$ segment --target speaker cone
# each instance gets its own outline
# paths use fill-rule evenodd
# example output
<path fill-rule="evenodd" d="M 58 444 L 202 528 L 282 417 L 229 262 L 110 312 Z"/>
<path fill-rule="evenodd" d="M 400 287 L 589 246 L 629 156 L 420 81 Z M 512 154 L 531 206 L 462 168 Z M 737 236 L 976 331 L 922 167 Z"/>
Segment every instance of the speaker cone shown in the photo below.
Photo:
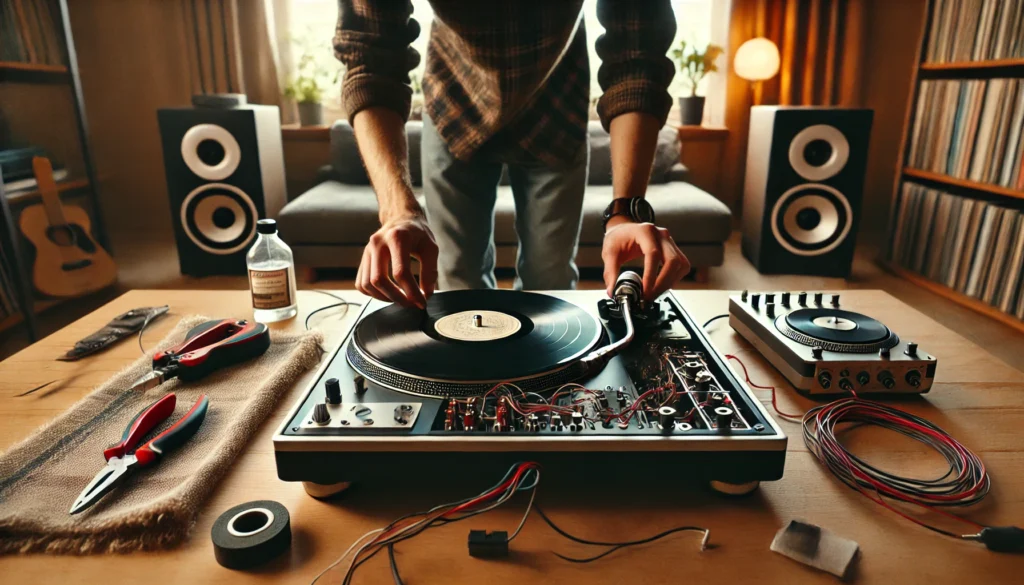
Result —
<path fill-rule="evenodd" d="M 181 222 L 186 235 L 196 246 L 209 253 L 220 255 L 232 254 L 241 250 L 250 244 L 255 233 L 258 212 L 251 198 L 236 187 L 221 183 L 213 183 L 198 187 L 186 196 L 180 208 Z"/>
<path fill-rule="evenodd" d="M 234 173 L 241 160 L 241 150 L 235 137 L 223 127 L 213 124 L 199 124 L 186 131 L 181 142 L 181 155 L 188 168 L 199 177 L 209 181 L 218 181 L 226 179 Z"/>
<path fill-rule="evenodd" d="M 841 131 L 830 125 L 820 124 L 805 128 L 796 135 L 790 144 L 788 159 L 792 167 L 800 176 L 809 181 L 823 181 L 835 176 L 844 168 L 849 158 L 850 150 L 849 143 Z"/>
<path fill-rule="evenodd" d="M 771 227 L 774 237 L 780 245 L 791 253 L 803 256 L 815 256 L 828 253 L 841 244 L 849 234 L 852 226 L 852 208 L 846 197 L 839 191 L 829 186 L 821 184 L 803 184 L 795 187 L 785 192 L 778 200 L 772 210 Z"/>

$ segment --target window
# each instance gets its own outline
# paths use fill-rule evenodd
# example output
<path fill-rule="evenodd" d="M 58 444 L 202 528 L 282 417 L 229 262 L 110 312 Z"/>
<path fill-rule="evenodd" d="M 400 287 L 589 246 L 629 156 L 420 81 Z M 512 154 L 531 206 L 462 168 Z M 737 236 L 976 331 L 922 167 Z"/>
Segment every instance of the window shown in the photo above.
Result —
<path fill-rule="evenodd" d="M 330 45 L 337 18 L 337 0 L 289 0 L 284 26 L 288 32 L 288 41 L 279 53 L 286 79 L 304 54 L 312 54 L 312 60 L 325 71 L 334 72 L 341 68 L 334 58 Z M 730 0 L 671 0 L 677 21 L 677 32 L 673 47 L 683 39 L 690 45 L 703 47 L 710 42 L 726 47 L 728 37 L 728 17 Z M 698 87 L 698 95 L 706 95 L 705 122 L 711 125 L 724 125 L 725 71 L 729 55 L 722 55 L 717 62 L 720 71 L 705 78 Z M 602 93 L 596 79 L 600 61 L 594 51 L 594 40 L 604 31 L 596 17 L 596 0 L 584 0 L 584 16 L 591 56 L 591 96 L 596 97 Z M 420 64 L 411 74 L 417 79 L 422 79 L 430 23 L 433 19 L 433 10 L 427 0 L 412 0 L 415 19 L 420 23 L 423 30 L 413 44 L 422 56 Z M 340 118 L 340 83 L 324 92 L 325 120 Z M 674 97 L 688 94 L 687 80 L 678 71 L 669 90 Z M 670 116 L 670 122 L 678 116 L 673 112 Z"/>

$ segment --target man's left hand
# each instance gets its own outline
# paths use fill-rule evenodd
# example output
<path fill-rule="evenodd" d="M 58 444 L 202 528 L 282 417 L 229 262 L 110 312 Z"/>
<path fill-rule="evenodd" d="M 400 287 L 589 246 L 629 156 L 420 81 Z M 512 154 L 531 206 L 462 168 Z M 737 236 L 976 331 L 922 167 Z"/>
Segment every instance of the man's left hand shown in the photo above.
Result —
<path fill-rule="evenodd" d="M 645 299 L 649 301 L 654 299 L 670 288 L 690 271 L 690 263 L 675 243 L 667 229 L 659 227 L 651 223 L 635 223 L 627 221 L 619 223 L 613 223 L 616 217 L 608 225 L 603 244 L 602 257 L 604 264 L 604 278 L 609 296 L 613 295 L 613 289 L 622 265 L 641 256 L 644 256 L 643 286 Z"/>

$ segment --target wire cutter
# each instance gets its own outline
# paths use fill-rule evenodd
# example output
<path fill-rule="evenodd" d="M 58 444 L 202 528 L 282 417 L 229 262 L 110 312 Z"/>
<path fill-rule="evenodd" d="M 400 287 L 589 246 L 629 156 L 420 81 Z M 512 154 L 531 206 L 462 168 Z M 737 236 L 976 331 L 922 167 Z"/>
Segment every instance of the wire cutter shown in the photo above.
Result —
<path fill-rule="evenodd" d="M 152 361 L 152 371 L 141 377 L 133 384 L 130 390 L 146 391 L 173 377 L 186 381 L 196 380 L 220 368 L 257 357 L 265 352 L 271 343 L 267 325 L 259 323 L 249 323 L 244 320 L 222 319 L 204 322 L 190 330 L 182 343 L 155 354 Z"/>
<path fill-rule="evenodd" d="M 149 433 L 173 413 L 176 403 L 176 394 L 169 393 L 143 410 L 130 421 L 119 442 L 107 448 L 103 453 L 107 463 L 79 495 L 68 513 L 74 515 L 93 505 L 105 495 L 123 483 L 135 470 L 153 465 L 169 452 L 179 447 L 190 439 L 198 430 L 206 417 L 209 401 L 205 395 L 201 396 L 187 413 L 173 425 L 140 447 L 137 447 Z"/>

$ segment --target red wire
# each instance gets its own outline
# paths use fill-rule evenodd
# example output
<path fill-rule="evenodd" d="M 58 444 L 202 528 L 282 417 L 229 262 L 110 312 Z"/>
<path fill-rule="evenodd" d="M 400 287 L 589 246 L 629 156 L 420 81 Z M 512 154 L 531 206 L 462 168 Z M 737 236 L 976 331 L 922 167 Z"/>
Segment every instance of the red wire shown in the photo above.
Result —
<path fill-rule="evenodd" d="M 736 361 L 741 367 L 747 384 L 754 388 L 765 390 L 770 390 L 771 394 L 771 404 L 776 413 L 791 422 L 796 422 L 790 419 L 802 420 L 804 414 L 796 414 L 786 413 L 780 410 L 777 403 L 776 390 L 775 386 L 765 386 L 759 385 L 753 382 L 750 377 L 744 362 L 734 355 L 728 354 L 725 357 Z"/>

